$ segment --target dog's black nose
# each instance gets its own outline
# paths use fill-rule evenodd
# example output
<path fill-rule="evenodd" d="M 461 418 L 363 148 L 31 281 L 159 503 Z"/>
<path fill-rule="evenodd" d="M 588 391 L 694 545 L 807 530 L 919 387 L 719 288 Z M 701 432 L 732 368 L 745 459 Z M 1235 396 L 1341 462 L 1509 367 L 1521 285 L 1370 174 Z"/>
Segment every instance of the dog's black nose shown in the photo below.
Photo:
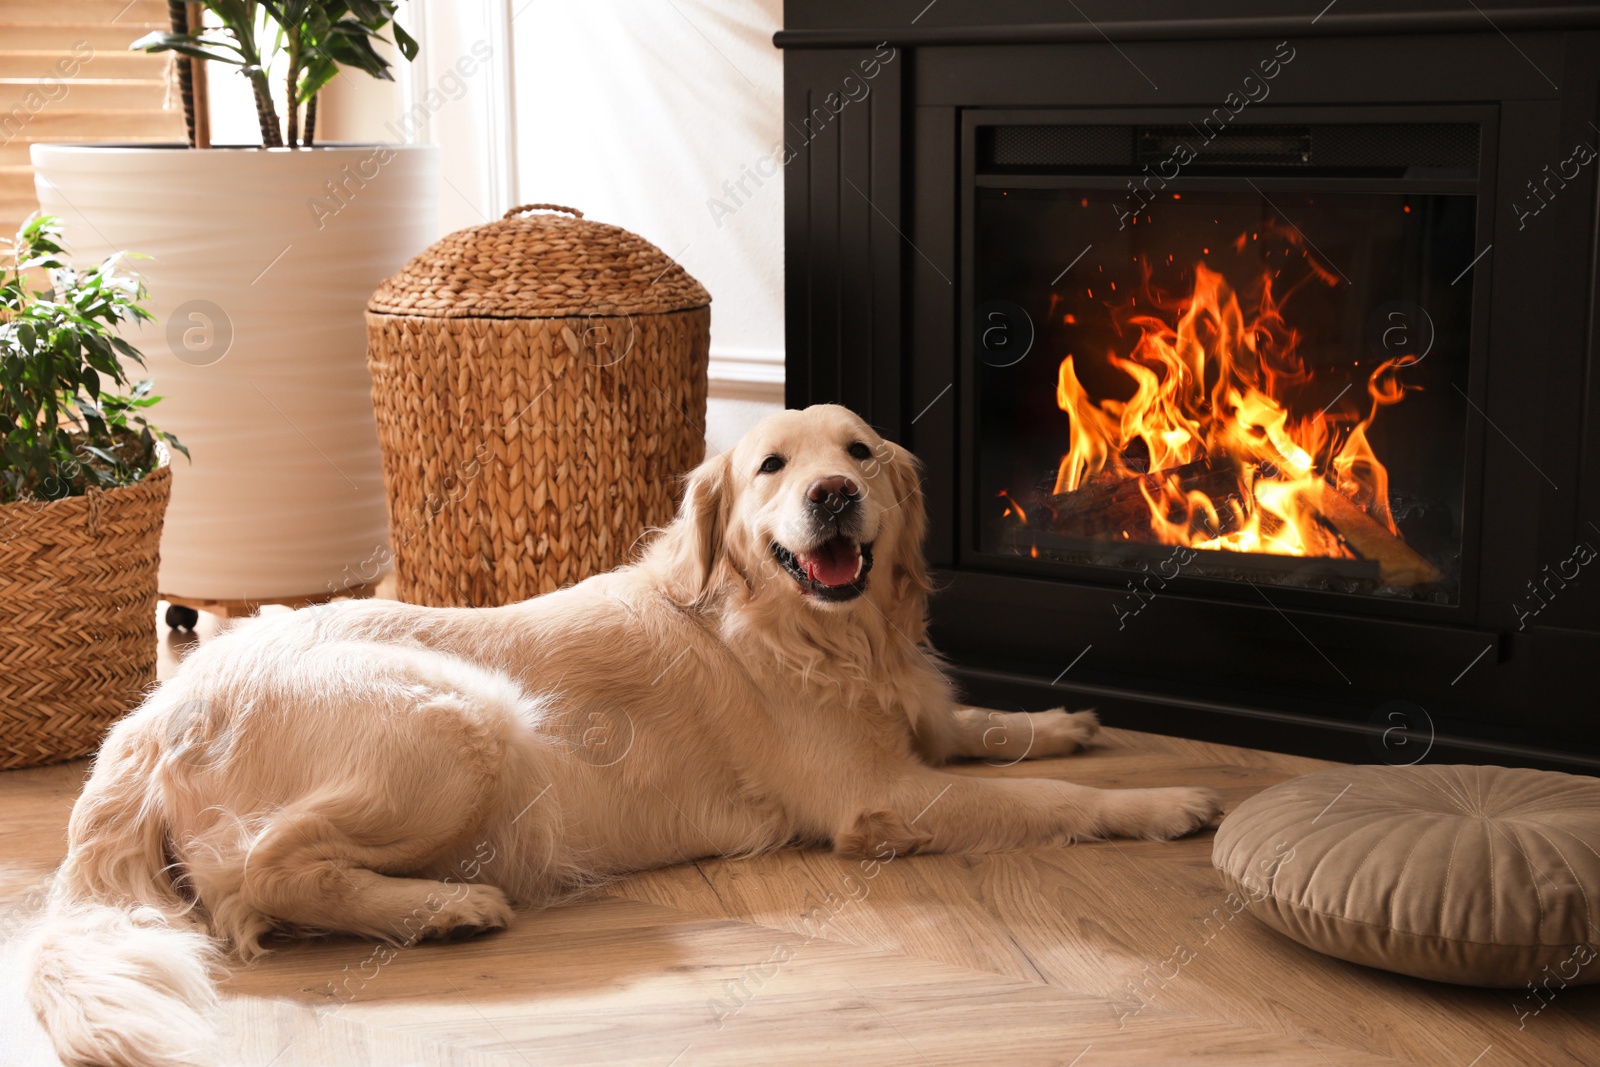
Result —
<path fill-rule="evenodd" d="M 860 497 L 859 487 L 850 478 L 843 476 L 834 476 L 817 480 L 807 489 L 807 497 L 813 504 L 836 514 L 855 503 Z"/>

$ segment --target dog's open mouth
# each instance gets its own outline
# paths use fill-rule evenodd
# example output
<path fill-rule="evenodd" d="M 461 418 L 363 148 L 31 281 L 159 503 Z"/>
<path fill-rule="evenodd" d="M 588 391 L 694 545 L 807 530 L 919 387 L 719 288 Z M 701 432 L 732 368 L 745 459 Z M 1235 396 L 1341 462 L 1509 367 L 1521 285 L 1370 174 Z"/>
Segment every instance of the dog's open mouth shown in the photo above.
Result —
<path fill-rule="evenodd" d="M 831 602 L 841 602 L 853 599 L 864 592 L 873 563 L 872 544 L 861 543 L 843 535 L 839 535 L 801 553 L 793 552 L 774 542 L 771 547 L 773 555 L 797 584 L 804 595 Z"/>

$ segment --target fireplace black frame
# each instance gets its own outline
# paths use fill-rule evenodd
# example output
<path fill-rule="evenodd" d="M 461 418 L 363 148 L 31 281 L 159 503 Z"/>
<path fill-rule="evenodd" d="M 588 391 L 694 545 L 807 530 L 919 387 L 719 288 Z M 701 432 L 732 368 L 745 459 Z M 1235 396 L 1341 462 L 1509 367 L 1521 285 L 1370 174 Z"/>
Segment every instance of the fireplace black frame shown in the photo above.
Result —
<path fill-rule="evenodd" d="M 1462 10 L 1438 0 L 1389 5 L 1351 0 L 1291 18 L 1266 0 L 1217 2 L 1199 19 L 1186 4 L 1148 3 L 1133 21 L 1122 4 L 1081 3 L 1084 20 L 1061 23 L 1055 5 L 1026 0 L 856 5 L 837 0 L 790 1 L 777 42 L 785 51 L 788 404 L 843 402 L 923 458 L 930 519 L 929 554 L 943 590 L 933 603 L 935 638 L 974 701 L 1013 707 L 1096 704 L 1118 725 L 1354 760 L 1450 759 L 1600 771 L 1600 566 L 1586 567 L 1529 622 L 1516 605 L 1533 603 L 1523 582 L 1545 578 L 1583 540 L 1600 547 L 1600 429 L 1600 316 L 1596 304 L 1600 160 L 1580 170 L 1519 233 L 1513 203 L 1522 180 L 1539 178 L 1579 141 L 1600 147 L 1600 4 Z M 1206 579 L 1182 579 L 1126 632 L 1116 633 L 1112 576 L 1065 568 L 1058 580 L 1017 573 L 966 550 L 972 392 L 969 314 L 972 132 L 984 120 L 1081 122 L 1096 114 L 1126 122 L 1206 112 L 1280 40 L 1297 51 L 1267 100 L 1238 116 L 1239 123 L 1382 115 L 1420 121 L 1472 113 L 1484 126 L 1478 214 L 1488 253 L 1472 267 L 1475 305 L 1468 448 L 1482 460 L 1467 476 L 1478 519 L 1458 606 L 1339 602 L 1328 594 L 1219 588 Z M 1251 683 L 1208 668 L 1244 646 L 1272 677 Z"/>

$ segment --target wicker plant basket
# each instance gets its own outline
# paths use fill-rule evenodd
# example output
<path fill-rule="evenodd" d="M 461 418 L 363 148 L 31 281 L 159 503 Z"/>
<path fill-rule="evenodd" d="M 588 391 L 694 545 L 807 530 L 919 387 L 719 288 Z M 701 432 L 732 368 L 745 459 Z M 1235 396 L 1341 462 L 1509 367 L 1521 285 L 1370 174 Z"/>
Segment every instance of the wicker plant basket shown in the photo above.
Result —
<path fill-rule="evenodd" d="M 160 538 L 171 485 L 171 468 L 164 464 L 135 485 L 47 503 L 19 502 L 0 506 L 0 728 L 0 770 L 37 765 L 86 756 L 96 749 L 109 725 L 139 703 L 157 676 L 156 604 Z"/>
<path fill-rule="evenodd" d="M 672 517 L 679 478 L 703 456 L 710 319 L 709 294 L 657 247 L 624 229 L 584 220 L 580 212 L 549 204 L 516 208 L 498 222 L 453 233 L 418 256 L 377 290 L 367 308 L 368 354 L 384 469 L 399 597 L 409 602 L 439 606 L 498 606 L 557 589 L 627 562 L 642 533 Z"/>

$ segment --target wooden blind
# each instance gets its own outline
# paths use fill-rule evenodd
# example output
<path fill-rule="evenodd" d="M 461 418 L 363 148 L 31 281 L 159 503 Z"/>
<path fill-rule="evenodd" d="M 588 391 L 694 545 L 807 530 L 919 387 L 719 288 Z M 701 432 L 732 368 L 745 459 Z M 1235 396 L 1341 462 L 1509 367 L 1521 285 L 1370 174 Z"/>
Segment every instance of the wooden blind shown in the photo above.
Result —
<path fill-rule="evenodd" d="M 167 27 L 167 3 L 157 0 L 0 0 L 0 234 L 9 237 L 26 216 L 38 208 L 28 147 L 35 142 L 183 142 L 185 135 L 181 107 L 164 110 L 166 56 L 128 52 L 128 45 L 147 32 Z"/>

